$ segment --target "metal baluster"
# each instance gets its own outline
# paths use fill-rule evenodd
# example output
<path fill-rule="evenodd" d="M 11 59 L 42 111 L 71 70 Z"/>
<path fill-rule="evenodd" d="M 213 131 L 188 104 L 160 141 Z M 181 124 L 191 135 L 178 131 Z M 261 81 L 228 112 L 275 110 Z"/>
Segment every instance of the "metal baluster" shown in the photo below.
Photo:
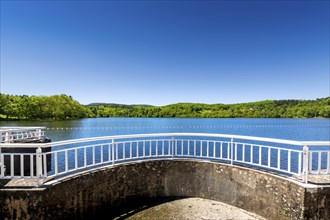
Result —
<path fill-rule="evenodd" d="M 288 172 L 291 172 L 291 152 L 292 151 L 288 150 Z"/>

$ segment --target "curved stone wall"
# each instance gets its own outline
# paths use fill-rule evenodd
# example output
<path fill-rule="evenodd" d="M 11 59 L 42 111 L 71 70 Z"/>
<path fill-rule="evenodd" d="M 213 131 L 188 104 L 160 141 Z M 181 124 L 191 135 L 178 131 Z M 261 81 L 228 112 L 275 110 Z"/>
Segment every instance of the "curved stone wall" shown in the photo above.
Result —
<path fill-rule="evenodd" d="M 111 218 L 119 215 L 128 210 L 132 210 L 147 206 L 155 202 L 161 202 L 163 198 L 172 199 L 186 197 L 200 197 L 220 201 L 249 211 L 270 219 L 307 219 L 311 218 L 322 219 L 330 219 L 330 187 L 306 188 L 287 179 L 269 173 L 241 167 L 204 161 L 188 160 L 151 160 L 153 161 L 138 162 L 102 168 L 72 176 L 61 180 L 51 181 L 40 188 L 21 189 L 15 188 L 2 188 L 0 192 L 0 219 L 84 219 L 92 216 L 105 215 Z"/>

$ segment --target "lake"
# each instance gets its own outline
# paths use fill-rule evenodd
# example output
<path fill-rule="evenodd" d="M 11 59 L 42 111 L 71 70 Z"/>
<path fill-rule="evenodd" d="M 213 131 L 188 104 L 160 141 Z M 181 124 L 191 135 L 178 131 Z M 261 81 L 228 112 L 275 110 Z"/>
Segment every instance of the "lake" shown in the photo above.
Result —
<path fill-rule="evenodd" d="M 0 126 L 46 126 L 45 132 L 47 137 L 54 141 L 91 137 L 116 135 L 131 134 L 154 133 L 189 132 L 198 133 L 214 133 L 243 135 L 285 139 L 303 141 L 330 141 L 330 119 L 264 119 L 245 118 L 213 119 L 191 118 L 89 118 L 84 119 L 65 121 L 1 121 Z"/>

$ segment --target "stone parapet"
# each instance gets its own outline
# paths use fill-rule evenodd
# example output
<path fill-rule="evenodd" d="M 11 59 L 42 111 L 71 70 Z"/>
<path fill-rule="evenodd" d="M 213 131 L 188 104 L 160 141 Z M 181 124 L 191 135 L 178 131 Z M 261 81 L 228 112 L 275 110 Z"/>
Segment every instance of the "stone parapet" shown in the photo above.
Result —
<path fill-rule="evenodd" d="M 229 204 L 257 214 L 269 219 L 330 219 L 330 186 L 304 185 L 292 179 L 253 169 L 206 161 L 168 159 L 170 160 L 154 160 L 124 164 L 100 168 L 90 171 L 70 176 L 63 179 L 50 180 L 41 187 L 27 187 L 3 186 L 0 190 L 0 219 L 84 219 L 104 215 L 112 218 L 119 215 L 125 210 L 135 210 L 147 205 L 149 201 L 154 201 L 160 198 L 174 198 L 197 197 L 215 200 Z"/>

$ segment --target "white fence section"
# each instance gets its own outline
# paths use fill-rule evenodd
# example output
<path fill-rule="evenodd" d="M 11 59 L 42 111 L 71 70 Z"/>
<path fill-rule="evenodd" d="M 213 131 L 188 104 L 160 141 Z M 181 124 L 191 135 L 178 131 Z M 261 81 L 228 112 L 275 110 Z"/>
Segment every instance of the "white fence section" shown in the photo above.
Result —
<path fill-rule="evenodd" d="M 0 127 L 0 143 L 9 143 L 21 140 L 30 139 L 40 139 L 44 137 L 44 131 L 45 127 Z"/>
<path fill-rule="evenodd" d="M 290 176 L 294 175 L 301 176 L 301 181 L 307 183 L 309 174 L 330 175 L 330 141 L 314 142 L 304 142 L 247 136 L 220 134 L 190 133 L 162 133 L 160 134 L 146 134 L 111 136 L 79 139 L 41 144 L 29 144 L 1 143 L 0 148 L 0 178 L 37 178 L 39 186 L 49 178 L 53 178 L 108 165 L 113 166 L 128 162 L 155 159 L 184 159 L 207 160 L 222 163 L 226 163 L 274 172 L 283 175 Z M 16 153 L 12 150 L 17 148 L 24 148 L 31 151 L 26 153 Z"/>

